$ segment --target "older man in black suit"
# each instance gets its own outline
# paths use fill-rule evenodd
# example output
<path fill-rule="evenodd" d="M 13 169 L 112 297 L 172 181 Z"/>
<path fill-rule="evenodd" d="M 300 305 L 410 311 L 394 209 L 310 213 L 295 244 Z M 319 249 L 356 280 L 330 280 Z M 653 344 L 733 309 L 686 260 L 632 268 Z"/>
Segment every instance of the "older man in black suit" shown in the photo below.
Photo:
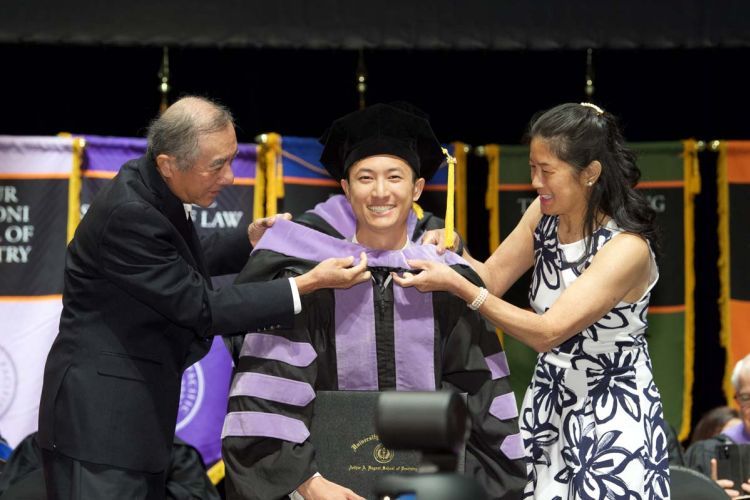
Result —
<path fill-rule="evenodd" d="M 233 182 L 231 164 L 238 151 L 232 116 L 226 109 L 204 98 L 186 97 L 173 104 L 149 129 L 147 155 L 124 165 L 118 175 L 97 197 L 79 226 L 67 252 L 62 314 L 59 333 L 47 358 L 40 409 L 38 441 L 41 447 L 49 498 L 102 499 L 106 498 L 155 499 L 164 497 L 165 474 L 174 435 L 182 371 L 207 353 L 214 334 L 290 326 L 300 307 L 299 295 L 323 288 L 345 288 L 370 278 L 365 261 L 352 268 L 353 257 L 330 259 L 298 278 L 212 289 L 209 276 L 239 271 L 246 261 L 249 251 L 271 221 L 255 222 L 245 231 L 199 240 L 188 214 L 190 204 L 208 207 L 222 189 Z"/>

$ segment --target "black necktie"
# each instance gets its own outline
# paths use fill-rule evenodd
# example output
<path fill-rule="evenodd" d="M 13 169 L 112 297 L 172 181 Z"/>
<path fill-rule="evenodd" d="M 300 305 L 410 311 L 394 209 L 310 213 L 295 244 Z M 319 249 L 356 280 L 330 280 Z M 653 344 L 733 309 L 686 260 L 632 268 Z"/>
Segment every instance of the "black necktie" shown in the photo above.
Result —
<path fill-rule="evenodd" d="M 374 281 L 380 288 L 382 290 L 387 286 L 390 273 L 392 269 L 388 267 L 369 267 L 372 276 Z"/>

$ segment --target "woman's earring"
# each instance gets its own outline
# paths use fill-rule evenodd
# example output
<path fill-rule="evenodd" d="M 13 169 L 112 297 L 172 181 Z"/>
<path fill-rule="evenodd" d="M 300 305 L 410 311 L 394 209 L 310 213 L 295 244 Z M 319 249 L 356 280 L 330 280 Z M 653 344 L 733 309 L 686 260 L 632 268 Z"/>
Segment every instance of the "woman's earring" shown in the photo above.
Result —
<path fill-rule="evenodd" d="M 593 181 L 589 181 L 585 184 L 588 186 L 592 186 L 593 185 Z"/>

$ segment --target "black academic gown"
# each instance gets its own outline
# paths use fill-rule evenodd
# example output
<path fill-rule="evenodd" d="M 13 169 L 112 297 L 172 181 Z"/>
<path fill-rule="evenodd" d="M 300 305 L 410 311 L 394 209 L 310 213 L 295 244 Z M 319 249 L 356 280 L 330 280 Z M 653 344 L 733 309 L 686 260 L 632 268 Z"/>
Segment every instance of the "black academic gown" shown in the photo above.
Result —
<path fill-rule="evenodd" d="M 492 373 L 486 358 L 505 358 L 497 336 L 477 312 L 470 310 L 463 301 L 448 293 L 425 294 L 435 315 L 421 334 L 424 343 L 433 345 L 431 373 L 426 376 L 434 389 L 451 388 L 468 393 L 468 406 L 472 421 L 472 431 L 467 447 L 465 473 L 477 479 L 492 498 L 519 498 L 526 480 L 524 459 L 508 459 L 499 448 L 503 440 L 518 433 L 515 407 L 501 419 L 489 412 L 495 398 L 510 400 L 515 405 L 507 373 Z M 233 350 L 237 361 L 234 387 L 239 387 L 238 376 L 266 385 L 305 384 L 315 390 L 340 390 L 342 369 L 337 360 L 337 300 L 344 300 L 347 291 L 321 290 L 303 297 L 302 313 L 296 317 L 294 328 L 273 332 L 276 336 L 292 343 L 280 342 L 302 352 L 311 345 L 316 357 L 308 364 L 270 354 L 266 344 L 259 353 L 257 338 L 247 335 L 244 347 L 235 342 Z M 265 499 L 283 498 L 318 471 L 313 446 L 308 439 L 281 439 L 258 435 L 224 436 L 223 453 L 227 470 L 226 486 L 228 498 Z M 371 269 L 376 279 L 371 283 L 357 286 L 372 287 L 372 302 L 366 308 L 374 308 L 373 314 L 377 356 L 377 390 L 398 389 L 395 351 L 400 348 L 394 333 L 395 319 L 394 284 L 385 281 L 390 269 Z M 309 428 L 314 402 L 297 401 L 292 404 L 272 400 L 250 388 L 251 395 L 236 395 L 244 391 L 240 389 L 230 396 L 229 412 L 278 415 Z M 268 249 L 255 251 L 237 281 L 253 281 L 300 273 L 312 267 L 316 262 Z M 321 218 L 309 213 L 301 218 L 302 223 L 338 238 L 343 237 Z M 442 225 L 442 221 L 427 214 L 416 225 L 412 239 L 417 240 L 426 226 Z M 458 265 L 453 268 L 474 282 L 479 283 L 479 277 L 466 266 Z M 300 244 L 315 238 L 303 233 Z M 333 246 L 329 256 L 342 256 Z M 293 235 L 285 233 L 284 239 L 293 239 Z"/>

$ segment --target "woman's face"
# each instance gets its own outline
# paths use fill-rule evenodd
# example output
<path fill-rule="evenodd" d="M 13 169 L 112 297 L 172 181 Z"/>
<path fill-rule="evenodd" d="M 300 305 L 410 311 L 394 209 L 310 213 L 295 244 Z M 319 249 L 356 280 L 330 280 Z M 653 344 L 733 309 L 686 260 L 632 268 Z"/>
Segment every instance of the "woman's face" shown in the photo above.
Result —
<path fill-rule="evenodd" d="M 542 213 L 546 215 L 553 215 L 570 217 L 583 220 L 586 210 L 589 186 L 587 185 L 586 170 L 579 172 L 571 165 L 558 158 L 552 151 L 547 140 L 536 136 L 531 140 L 529 161 L 532 186 L 536 190 L 540 200 Z"/>

